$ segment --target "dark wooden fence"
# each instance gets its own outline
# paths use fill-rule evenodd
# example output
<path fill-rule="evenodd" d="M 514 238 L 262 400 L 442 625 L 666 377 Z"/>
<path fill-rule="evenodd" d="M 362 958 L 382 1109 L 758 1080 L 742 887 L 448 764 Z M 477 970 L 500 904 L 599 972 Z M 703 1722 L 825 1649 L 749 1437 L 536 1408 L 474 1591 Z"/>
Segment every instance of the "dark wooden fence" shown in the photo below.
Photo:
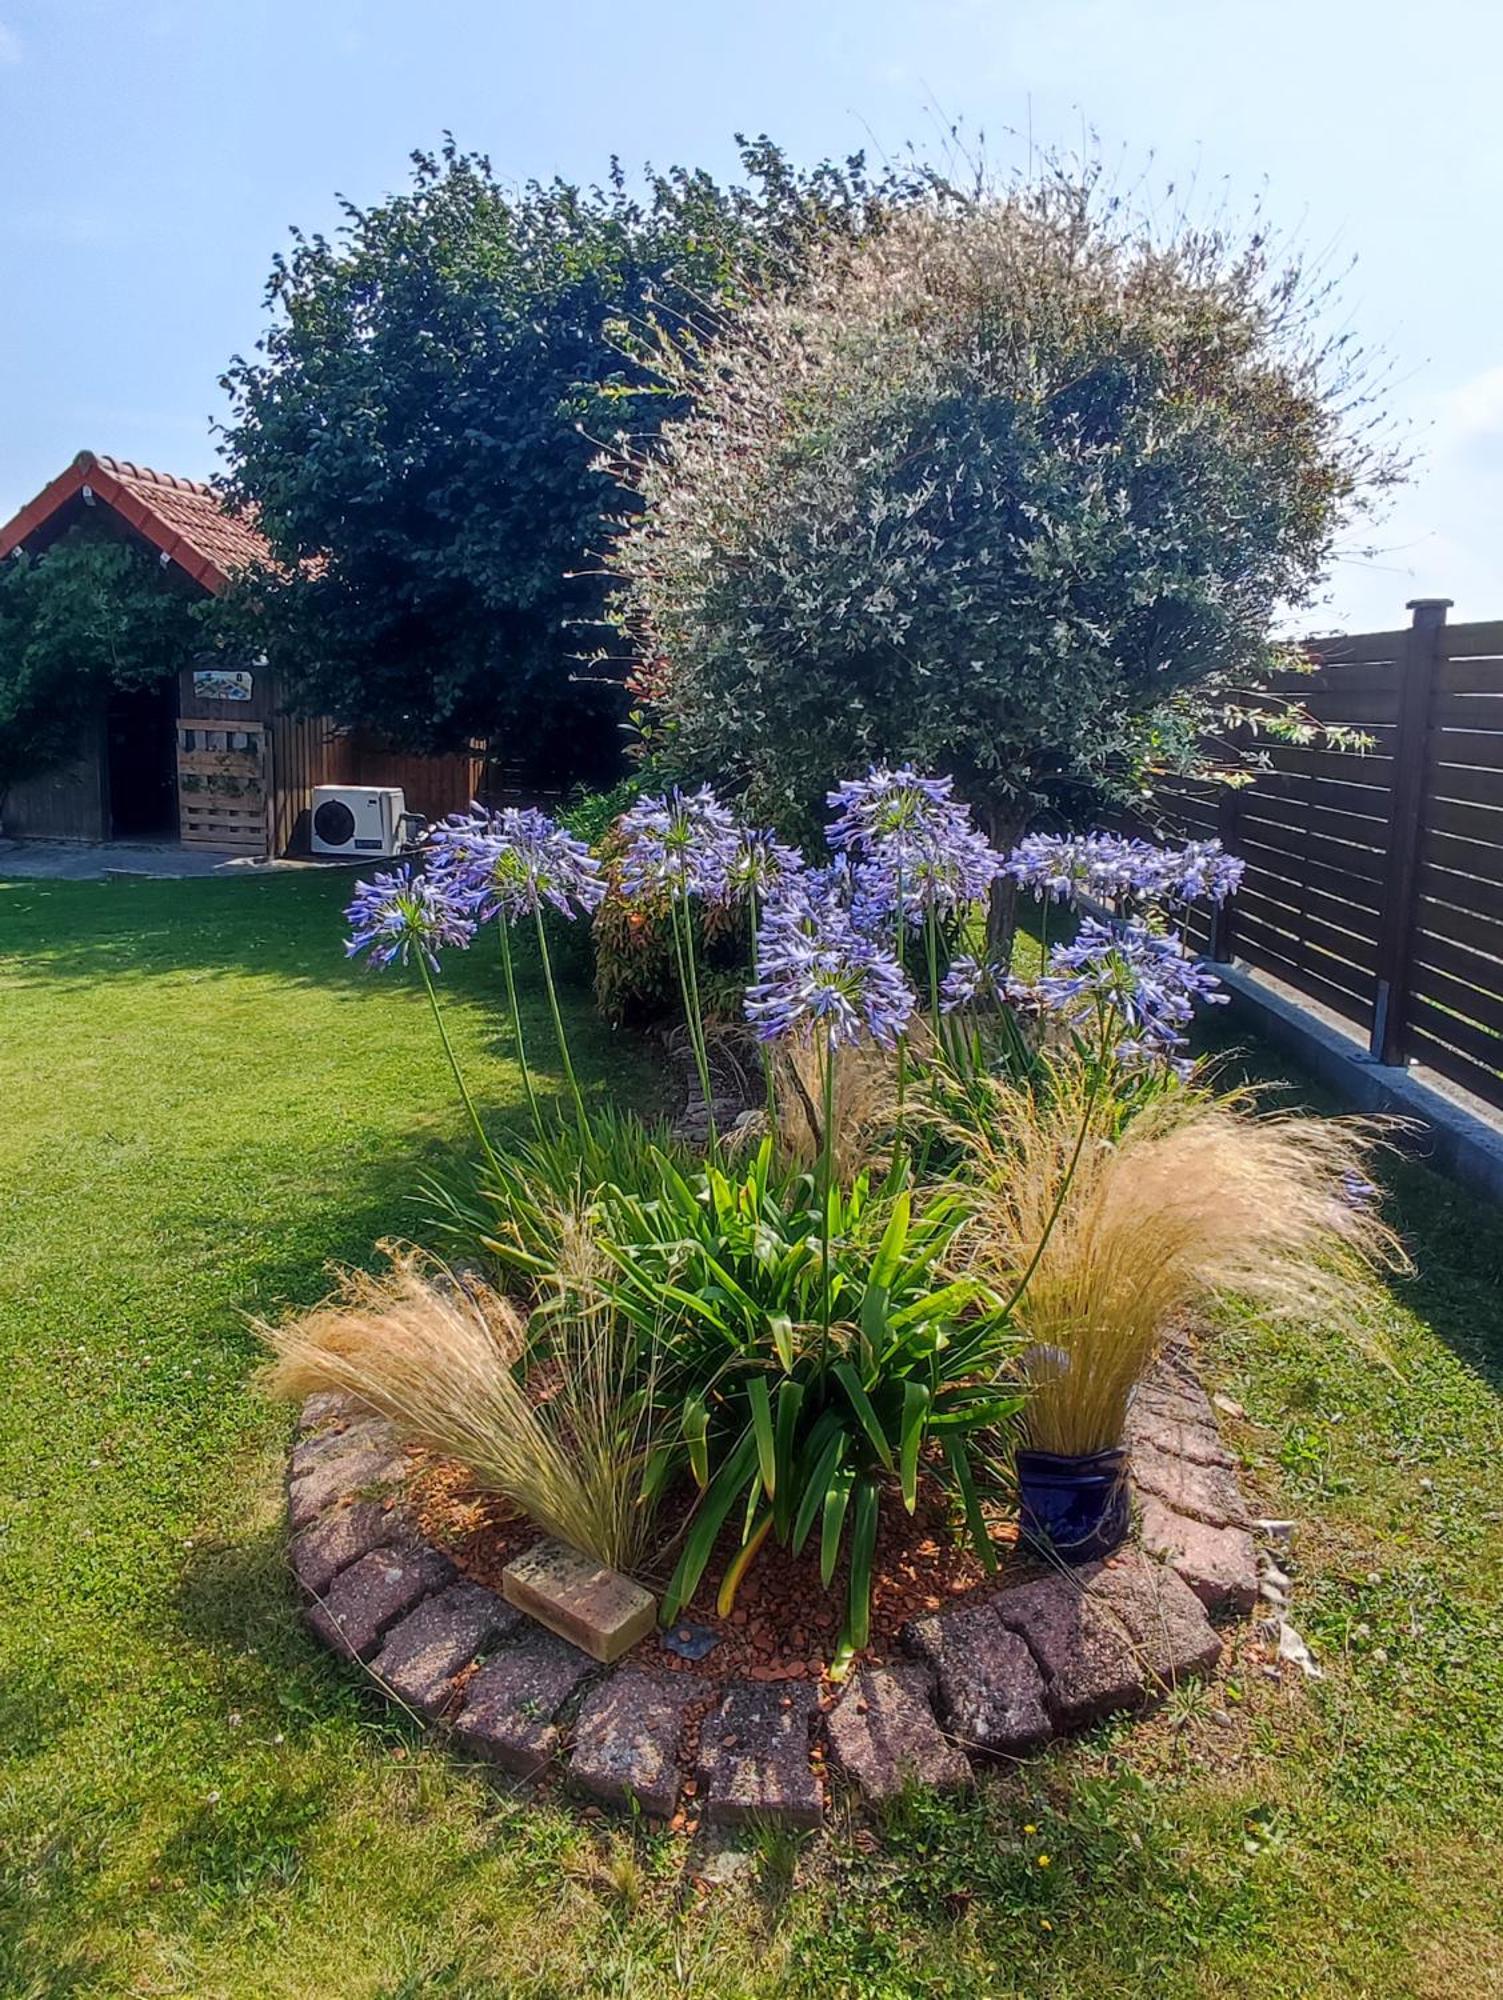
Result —
<path fill-rule="evenodd" d="M 1361 730 L 1373 743 L 1365 752 L 1265 744 L 1269 767 L 1244 789 L 1175 784 L 1162 797 L 1172 825 L 1189 837 L 1217 836 L 1248 863 L 1242 893 L 1197 934 L 1217 960 L 1242 959 L 1316 999 L 1366 1032 L 1374 1059 L 1392 1065 L 1418 1060 L 1496 1104 L 1503 1104 L 1503 622 L 1449 625 L 1445 599 L 1412 603 L 1412 624 L 1399 630 L 1320 641 L 1310 647 L 1320 670 L 1281 684 L 1321 720 Z"/>

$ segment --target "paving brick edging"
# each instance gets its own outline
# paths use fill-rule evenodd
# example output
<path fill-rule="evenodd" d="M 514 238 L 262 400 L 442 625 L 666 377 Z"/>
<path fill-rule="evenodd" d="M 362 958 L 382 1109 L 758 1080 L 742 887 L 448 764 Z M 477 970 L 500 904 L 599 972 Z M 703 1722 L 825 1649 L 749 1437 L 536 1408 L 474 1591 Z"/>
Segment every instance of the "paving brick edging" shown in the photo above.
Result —
<path fill-rule="evenodd" d="M 915 1621 L 902 1635 L 908 1659 L 859 1670 L 827 1712 L 812 1685 L 729 1682 L 646 1669 L 632 1660 L 607 1669 L 456 1570 L 449 1558 L 421 1537 L 399 1498 L 409 1464 L 387 1425 L 346 1397 L 316 1394 L 305 1403 L 288 1469 L 289 1557 L 312 1632 L 334 1651 L 359 1659 L 394 1698 L 449 1733 L 464 1750 L 523 1780 L 557 1772 L 584 1798 L 669 1819 L 691 1773 L 705 1822 L 728 1827 L 754 1818 L 817 1827 L 824 1812 L 824 1763 L 870 1800 L 884 1800 L 910 1781 L 942 1788 L 969 1785 L 976 1765 L 1027 1755 L 1057 1736 L 1117 1711 L 1146 1707 L 1181 1680 L 1213 1673 L 1223 1648 L 1211 1618 L 1244 1617 L 1258 1600 L 1257 1554 L 1233 1465 L 1185 1344 L 1171 1344 L 1136 1397 L 1129 1418 L 1138 1537 L 1105 1563 L 1045 1576 Z"/>

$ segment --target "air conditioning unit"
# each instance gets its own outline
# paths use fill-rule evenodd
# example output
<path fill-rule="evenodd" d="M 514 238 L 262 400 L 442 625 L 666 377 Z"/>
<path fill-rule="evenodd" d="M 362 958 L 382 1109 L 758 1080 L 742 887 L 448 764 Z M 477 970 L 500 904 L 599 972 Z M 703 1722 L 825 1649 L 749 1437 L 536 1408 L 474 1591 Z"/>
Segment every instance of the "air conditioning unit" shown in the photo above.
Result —
<path fill-rule="evenodd" d="M 406 834 L 404 793 L 400 787 L 374 787 L 322 786 L 314 788 L 311 824 L 311 845 L 313 854 L 351 858 L 366 856 L 393 857 L 401 851 Z"/>

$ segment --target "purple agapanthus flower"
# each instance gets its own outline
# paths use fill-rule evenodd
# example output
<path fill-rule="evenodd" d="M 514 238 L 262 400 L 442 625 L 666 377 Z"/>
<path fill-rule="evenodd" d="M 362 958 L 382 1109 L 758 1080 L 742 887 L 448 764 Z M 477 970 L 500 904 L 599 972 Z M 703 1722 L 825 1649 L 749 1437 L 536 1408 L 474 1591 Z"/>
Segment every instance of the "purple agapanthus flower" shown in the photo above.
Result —
<path fill-rule="evenodd" d="M 352 930 L 345 947 L 348 957 L 368 950 L 371 965 L 385 967 L 397 962 L 406 965 L 414 952 L 433 972 L 439 971 L 441 949 L 468 947 L 474 928 L 471 899 L 436 878 L 415 872 L 409 864 L 389 873 L 377 873 L 370 882 L 359 882 L 345 914 Z"/>
<path fill-rule="evenodd" d="M 1042 1003 L 1074 1029 L 1087 1032 L 1100 1021 L 1111 1020 L 1119 1034 L 1115 1050 L 1120 1061 L 1172 1058 L 1184 1044 L 1196 1001 L 1224 1002 L 1227 998 L 1214 974 L 1188 955 L 1175 937 L 1157 932 L 1137 920 L 1108 924 L 1086 917 L 1075 940 L 1051 951 L 1047 972 L 1034 989 Z"/>
<path fill-rule="evenodd" d="M 1193 841 L 1181 847 L 1166 847 L 1144 839 L 1094 832 L 1082 835 L 1031 835 L 1021 842 L 1003 864 L 1004 872 L 1039 899 L 1073 902 L 1082 897 L 1110 904 L 1129 898 L 1141 903 L 1222 901 L 1237 890 L 1246 864 L 1225 854 L 1219 840 Z"/>
<path fill-rule="evenodd" d="M 742 828 L 738 832 L 729 871 L 730 889 L 738 896 L 753 896 L 764 901 L 787 878 L 800 872 L 804 866 L 803 858 L 794 848 L 778 841 L 770 828 Z"/>
<path fill-rule="evenodd" d="M 764 1041 L 822 1028 L 835 1048 L 868 1040 L 891 1049 L 913 1012 L 914 994 L 890 949 L 856 927 L 850 907 L 841 902 L 838 885 L 813 883 L 799 877 L 769 904 L 759 932 L 757 951 L 759 978 L 746 995 L 746 1013 Z"/>
<path fill-rule="evenodd" d="M 1246 867 L 1244 859 L 1226 854 L 1220 840 L 1191 841 L 1172 854 L 1172 873 L 1168 891 L 1177 899 L 1184 902 L 1210 901 L 1219 905 L 1239 889 Z"/>
<path fill-rule="evenodd" d="M 621 861 L 621 883 L 631 899 L 665 896 L 673 902 L 696 896 L 711 902 L 726 900 L 731 892 L 731 877 L 737 854 L 738 831 L 734 818 L 707 786 L 689 795 L 675 788 L 664 796 L 642 798 L 620 820 L 619 829 L 626 842 Z"/>
<path fill-rule="evenodd" d="M 1017 980 L 996 963 L 980 961 L 971 955 L 961 954 L 953 958 L 940 986 L 941 1012 L 948 1014 L 970 1007 L 998 1004 L 1027 1009 L 1039 1003 L 1036 989 L 1028 982 Z"/>
<path fill-rule="evenodd" d="M 568 918 L 594 910 L 606 892 L 599 864 L 584 844 L 538 809 L 507 808 L 490 814 L 477 806 L 470 815 L 457 815 L 433 830 L 428 843 L 429 869 L 435 879 L 472 898 L 476 922 L 498 919 L 509 923 L 549 906 Z"/>
<path fill-rule="evenodd" d="M 827 831 L 832 848 L 871 855 L 895 846 L 917 845 L 932 837 L 958 809 L 952 799 L 953 779 L 925 777 L 906 765 L 893 769 L 881 764 L 872 766 L 864 778 L 846 780 L 827 794 L 827 803 L 838 812 Z"/>

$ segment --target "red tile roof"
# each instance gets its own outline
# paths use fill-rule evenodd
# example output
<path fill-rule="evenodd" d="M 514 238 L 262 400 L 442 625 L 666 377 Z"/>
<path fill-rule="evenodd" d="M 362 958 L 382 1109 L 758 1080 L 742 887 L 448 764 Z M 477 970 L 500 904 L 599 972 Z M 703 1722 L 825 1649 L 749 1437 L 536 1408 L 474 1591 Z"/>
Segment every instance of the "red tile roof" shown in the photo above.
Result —
<path fill-rule="evenodd" d="M 222 592 L 235 572 L 270 556 L 269 544 L 247 518 L 229 513 L 212 487 L 90 451 L 80 452 L 66 471 L 0 529 L 0 559 L 23 544 L 84 488 L 213 595 Z"/>

